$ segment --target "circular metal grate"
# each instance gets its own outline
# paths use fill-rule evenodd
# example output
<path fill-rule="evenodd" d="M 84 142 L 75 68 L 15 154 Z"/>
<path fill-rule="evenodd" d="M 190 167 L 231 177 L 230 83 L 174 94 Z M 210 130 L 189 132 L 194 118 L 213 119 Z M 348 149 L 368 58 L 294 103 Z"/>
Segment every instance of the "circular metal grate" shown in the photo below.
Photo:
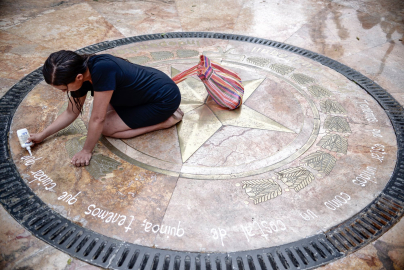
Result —
<path fill-rule="evenodd" d="M 269 248 L 230 253 L 195 253 L 156 249 L 129 243 L 108 237 L 84 228 L 63 217 L 51 209 L 34 194 L 21 178 L 10 156 L 8 140 L 8 135 L 13 115 L 23 99 L 43 78 L 40 68 L 27 75 L 9 90 L 0 100 L 0 201 L 4 207 L 17 221 L 38 238 L 76 258 L 101 267 L 115 269 L 166 270 L 228 270 L 237 269 L 241 270 L 292 269 L 310 269 L 325 264 L 342 257 L 364 246 L 383 234 L 400 219 L 404 211 L 404 185 L 403 138 L 404 122 L 403 107 L 388 93 L 373 81 L 354 70 L 336 61 L 313 52 L 290 45 L 269 40 L 239 35 L 199 32 L 179 32 L 138 36 L 103 42 L 80 49 L 77 53 L 95 53 L 119 46 L 145 41 L 178 38 L 205 38 L 231 40 L 253 43 L 285 50 L 311 59 L 337 71 L 366 90 L 380 105 L 388 115 L 395 130 L 398 148 L 396 167 L 388 184 L 377 198 L 360 212 L 350 219 L 323 233 L 288 244 Z"/>

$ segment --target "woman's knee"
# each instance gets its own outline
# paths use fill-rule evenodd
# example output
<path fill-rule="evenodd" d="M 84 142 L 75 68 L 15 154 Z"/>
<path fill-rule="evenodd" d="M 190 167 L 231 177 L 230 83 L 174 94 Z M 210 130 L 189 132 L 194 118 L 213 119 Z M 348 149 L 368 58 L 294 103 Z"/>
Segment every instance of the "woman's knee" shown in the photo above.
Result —
<path fill-rule="evenodd" d="M 113 137 L 113 135 L 115 132 L 111 129 L 107 127 L 106 126 L 105 124 L 104 127 L 102 131 L 102 135 L 110 137 Z"/>
<path fill-rule="evenodd" d="M 104 136 L 113 137 L 117 133 L 130 129 L 122 120 L 118 115 L 115 110 L 113 110 L 107 112 L 106 117 L 103 128 L 102 133 Z"/>
<path fill-rule="evenodd" d="M 116 133 L 116 130 L 114 126 L 113 121 L 111 121 L 110 117 L 107 117 L 105 121 L 103 126 L 102 135 L 110 137 L 112 137 L 113 134 Z M 107 113 L 107 116 L 108 116 L 109 113 Z"/>

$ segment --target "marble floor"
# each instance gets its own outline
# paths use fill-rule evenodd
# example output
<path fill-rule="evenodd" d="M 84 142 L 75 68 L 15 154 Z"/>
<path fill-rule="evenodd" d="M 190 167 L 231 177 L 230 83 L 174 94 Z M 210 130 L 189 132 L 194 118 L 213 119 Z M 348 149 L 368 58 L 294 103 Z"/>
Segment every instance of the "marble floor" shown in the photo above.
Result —
<path fill-rule="evenodd" d="M 400 0 L 305 0 L 301 1 L 291 0 L 248 0 L 195 1 L 185 0 L 118 1 L 96 0 L 81 1 L 77 0 L 68 1 L 52 0 L 38 1 L 2 0 L 0 6 L 0 97 L 12 86 L 27 74 L 40 66 L 51 52 L 63 49 L 75 50 L 98 42 L 143 34 L 188 31 L 204 31 L 240 34 L 274 40 L 307 49 L 332 58 L 360 72 L 380 85 L 396 98 L 400 103 L 404 105 L 404 91 L 401 86 L 404 82 L 404 2 Z M 0 269 L 96 269 L 98 268 L 71 257 L 37 239 L 17 223 L 4 209 L 0 208 L 1 225 L 0 230 Z M 367 246 L 342 259 L 318 269 L 404 269 L 404 222 L 401 221 L 381 237 Z M 172 188 L 175 184 L 174 178 L 165 177 L 165 187 Z M 140 147 L 141 141 L 128 141 L 127 144 Z M 140 169 L 130 172 L 143 176 L 148 174 Z M 167 158 L 189 159 L 178 154 Z M 245 105 L 254 106 L 254 100 L 250 99 Z M 35 92 L 31 104 L 27 104 L 28 110 L 35 101 Z M 187 181 L 183 179 L 177 185 L 186 185 Z M 161 201 L 170 199 L 167 194 Z M 294 118 L 284 113 L 282 117 Z M 46 86 L 40 85 L 38 92 Z M 13 142 L 12 148 L 18 146 Z M 43 117 L 44 123 L 49 120 Z M 248 78 L 252 83 L 254 78 Z M 195 185 L 195 189 L 202 188 Z"/>

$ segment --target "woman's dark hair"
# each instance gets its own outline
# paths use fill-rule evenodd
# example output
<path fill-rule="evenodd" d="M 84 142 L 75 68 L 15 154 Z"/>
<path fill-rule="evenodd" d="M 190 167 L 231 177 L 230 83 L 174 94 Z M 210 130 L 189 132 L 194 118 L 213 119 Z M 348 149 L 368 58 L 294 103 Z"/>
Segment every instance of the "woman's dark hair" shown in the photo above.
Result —
<path fill-rule="evenodd" d="M 78 74 L 84 74 L 88 67 L 88 60 L 93 55 L 81 55 L 72 51 L 62 50 L 51 54 L 45 62 L 43 69 L 43 73 L 46 83 L 57 86 L 63 85 L 66 86 L 70 83 L 74 82 Z M 79 101 L 79 98 L 72 96 L 76 107 L 81 114 L 82 112 L 82 107 Z"/>

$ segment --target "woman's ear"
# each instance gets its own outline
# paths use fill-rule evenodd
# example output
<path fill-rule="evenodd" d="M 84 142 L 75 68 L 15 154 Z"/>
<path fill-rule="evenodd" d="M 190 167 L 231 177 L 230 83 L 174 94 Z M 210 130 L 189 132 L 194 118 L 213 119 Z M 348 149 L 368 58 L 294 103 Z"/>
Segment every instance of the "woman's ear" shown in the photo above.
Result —
<path fill-rule="evenodd" d="M 76 81 L 82 81 L 84 77 L 83 74 L 78 74 L 76 77 Z"/>

